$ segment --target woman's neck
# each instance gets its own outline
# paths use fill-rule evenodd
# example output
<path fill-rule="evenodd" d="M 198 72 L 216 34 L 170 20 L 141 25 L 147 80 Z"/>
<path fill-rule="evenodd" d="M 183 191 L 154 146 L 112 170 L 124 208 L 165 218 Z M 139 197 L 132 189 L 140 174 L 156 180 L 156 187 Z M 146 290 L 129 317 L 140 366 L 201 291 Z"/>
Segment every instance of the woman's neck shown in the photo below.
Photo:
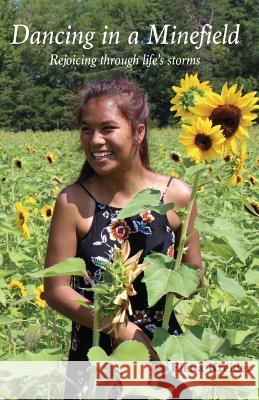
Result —
<path fill-rule="evenodd" d="M 123 207 L 125 203 L 127 203 L 140 191 L 152 186 L 152 180 L 153 172 L 149 171 L 145 167 L 141 166 L 140 168 L 130 169 L 126 171 L 121 172 L 121 171 L 117 174 L 113 173 L 113 174 L 104 176 L 96 175 L 93 177 L 91 185 L 96 193 L 98 199 L 103 202 Z"/>

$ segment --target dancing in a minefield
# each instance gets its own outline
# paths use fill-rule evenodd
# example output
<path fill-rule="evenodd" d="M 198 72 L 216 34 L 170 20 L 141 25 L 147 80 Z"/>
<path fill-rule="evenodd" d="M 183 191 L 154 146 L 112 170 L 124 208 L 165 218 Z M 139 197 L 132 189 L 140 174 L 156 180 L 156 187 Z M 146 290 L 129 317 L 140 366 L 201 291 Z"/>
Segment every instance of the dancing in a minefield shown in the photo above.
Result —
<path fill-rule="evenodd" d="M 197 74 L 187 74 L 178 82 L 172 82 L 171 110 L 176 118 L 176 126 L 148 132 L 149 107 L 147 94 L 133 82 L 119 79 L 94 82 L 80 90 L 77 111 L 80 132 L 21 133 L 16 137 L 1 131 L 1 202 L 3 211 L 0 215 L 1 237 L 0 264 L 1 284 L 0 295 L 1 319 L 4 333 L 0 348 L 3 360 L 18 357 L 79 360 L 121 359 L 130 360 L 218 360 L 239 357 L 256 358 L 256 323 L 254 318 L 257 308 L 258 265 L 255 257 L 258 208 L 256 193 L 258 182 L 255 172 L 258 161 L 255 148 L 257 99 L 255 92 L 246 92 L 246 88 L 225 83 L 218 94 L 214 91 L 210 82 L 200 80 Z"/>

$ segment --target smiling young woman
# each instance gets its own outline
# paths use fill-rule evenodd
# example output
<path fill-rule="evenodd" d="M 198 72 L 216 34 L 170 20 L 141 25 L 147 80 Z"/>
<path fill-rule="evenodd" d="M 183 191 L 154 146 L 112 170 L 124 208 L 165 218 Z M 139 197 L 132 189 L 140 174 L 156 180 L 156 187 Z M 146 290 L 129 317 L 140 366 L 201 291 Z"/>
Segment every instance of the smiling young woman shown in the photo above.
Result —
<path fill-rule="evenodd" d="M 181 222 L 176 210 L 187 206 L 192 189 L 182 181 L 155 173 L 149 166 L 147 138 L 148 109 L 147 96 L 134 83 L 124 80 L 98 81 L 81 90 L 77 115 L 81 130 L 81 144 L 87 158 L 77 181 L 63 190 L 57 199 L 51 224 L 45 264 L 48 267 L 69 257 L 82 257 L 85 261 L 90 283 L 79 277 L 59 277 L 45 278 L 45 299 L 49 305 L 73 321 L 72 336 L 69 360 L 87 360 L 87 350 L 92 346 L 92 332 L 93 320 L 91 311 L 75 303 L 75 299 L 93 302 L 92 293 L 84 290 L 99 281 L 106 264 L 112 260 L 115 246 L 120 247 L 126 239 L 130 242 L 131 255 L 143 250 L 141 261 L 147 254 L 156 251 L 173 256 L 181 228 Z M 150 344 L 154 329 L 162 323 L 165 299 L 161 299 L 154 307 L 148 308 L 145 285 L 141 282 L 142 274 L 133 282 L 137 295 L 131 297 L 133 314 L 126 328 L 121 328 L 119 332 L 119 340 L 135 339 L 144 343 L 150 352 L 151 359 L 156 360 L 157 356 Z M 119 210 L 129 203 L 138 192 L 151 187 L 161 191 L 161 201 L 174 203 L 175 208 L 163 216 L 154 212 L 145 213 L 121 220 L 116 218 Z M 182 260 L 201 269 L 201 259 L 198 233 L 194 230 L 194 222 L 196 214 L 196 205 L 192 211 L 187 233 L 190 238 L 187 243 L 187 250 Z M 110 354 L 115 341 L 103 331 L 100 337 L 100 345 Z M 173 313 L 169 331 L 173 334 L 179 334 L 181 330 Z"/>

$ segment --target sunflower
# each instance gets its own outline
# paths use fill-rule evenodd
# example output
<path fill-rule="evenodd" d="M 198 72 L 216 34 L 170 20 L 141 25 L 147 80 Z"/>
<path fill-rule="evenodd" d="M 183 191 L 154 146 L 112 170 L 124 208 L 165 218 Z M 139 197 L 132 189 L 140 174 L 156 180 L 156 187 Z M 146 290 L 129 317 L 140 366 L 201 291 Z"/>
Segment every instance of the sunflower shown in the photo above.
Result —
<path fill-rule="evenodd" d="M 53 214 L 53 209 L 54 209 L 53 205 L 45 205 L 41 210 L 41 214 L 44 220 L 47 221 L 51 219 Z"/>
<path fill-rule="evenodd" d="M 238 154 L 237 140 L 244 141 L 245 137 L 249 137 L 246 127 L 252 125 L 257 116 L 253 111 L 259 107 L 256 104 L 259 98 L 255 97 L 256 92 L 251 92 L 243 96 L 242 95 L 242 88 L 236 92 L 237 86 L 236 84 L 229 88 L 228 87 L 226 82 L 223 87 L 220 95 L 217 94 L 211 91 L 205 93 L 204 97 L 192 109 L 193 114 L 205 118 L 209 118 L 212 122 L 213 126 L 220 125 L 223 131 L 223 134 L 226 140 L 225 146 L 227 150 L 230 146 L 234 153 Z"/>
<path fill-rule="evenodd" d="M 27 291 L 25 287 L 22 283 L 22 282 L 16 279 L 13 279 L 9 282 L 8 287 L 11 288 L 18 288 L 20 290 L 20 294 L 22 298 L 25 298 L 27 295 Z"/>
<path fill-rule="evenodd" d="M 172 151 L 170 155 L 170 157 L 172 160 L 173 161 L 177 163 L 181 161 L 181 157 L 179 153 L 174 151 Z"/>
<path fill-rule="evenodd" d="M 171 99 L 171 104 L 173 104 L 170 109 L 172 111 L 176 111 L 175 117 L 190 118 L 192 115 L 190 108 L 196 105 L 199 100 L 203 97 L 206 92 L 211 91 L 211 88 L 208 81 L 204 82 L 199 81 L 197 73 L 189 76 L 186 72 L 185 78 L 180 80 L 180 87 L 174 86 L 173 85 L 172 90 L 176 93 L 175 97 Z"/>
<path fill-rule="evenodd" d="M 213 160 L 222 154 L 222 146 L 224 139 L 220 126 L 216 126 L 212 127 L 212 122 L 208 118 L 204 121 L 202 118 L 198 118 L 192 121 L 192 126 L 186 125 L 182 125 L 183 131 L 179 138 L 180 143 L 185 147 L 188 154 L 196 163 L 208 161 L 212 161 Z"/>
<path fill-rule="evenodd" d="M 253 186 L 254 185 L 256 185 L 257 179 L 256 177 L 252 175 L 248 175 L 247 180 L 249 184 Z"/>
<path fill-rule="evenodd" d="M 227 153 L 224 157 L 224 161 L 227 163 L 231 162 L 233 159 L 233 154 L 231 153 Z"/>
<path fill-rule="evenodd" d="M 22 225 L 20 229 L 21 231 L 22 236 L 26 239 L 28 239 L 26 240 L 30 239 L 30 232 L 27 224 L 26 223 Z"/>
<path fill-rule="evenodd" d="M 51 164 L 55 163 L 57 159 L 55 155 L 51 152 L 49 152 L 46 157 L 46 158 L 50 164 Z"/>
<path fill-rule="evenodd" d="M 247 157 L 247 152 L 245 143 L 243 143 L 241 147 L 240 153 L 238 157 L 236 158 L 235 163 L 235 164 L 232 171 L 232 175 L 228 181 L 231 185 L 236 186 L 234 185 L 239 185 L 243 183 L 243 178 L 241 174 L 240 176 L 240 172 L 244 171 L 244 164 Z"/>
<path fill-rule="evenodd" d="M 14 161 L 14 164 L 16 168 L 21 169 L 22 167 L 22 161 L 20 159 L 16 158 Z"/>
<path fill-rule="evenodd" d="M 250 214 L 254 215 L 259 216 L 259 204 L 256 200 L 252 199 L 247 199 L 250 205 L 254 211 L 254 213 L 247 207 L 245 206 L 247 205 L 244 206 L 246 211 L 248 211 Z"/>
<path fill-rule="evenodd" d="M 37 201 L 35 198 L 31 197 L 27 197 L 26 202 L 26 203 L 34 205 L 38 202 Z"/>
<path fill-rule="evenodd" d="M 244 180 L 242 176 L 239 174 L 233 174 L 229 180 L 228 182 L 232 185 L 234 186 L 241 185 L 242 185 Z"/>
<path fill-rule="evenodd" d="M 109 333 L 113 331 L 117 339 L 120 326 L 126 326 L 128 322 L 128 316 L 133 314 L 129 297 L 137 294 L 133 286 L 133 282 L 142 271 L 146 268 L 146 264 L 138 264 L 142 251 L 140 251 L 133 256 L 129 258 L 130 252 L 130 245 L 128 241 L 125 241 L 120 249 L 114 247 L 114 255 L 112 263 L 107 264 L 105 273 L 103 271 L 103 282 L 98 283 L 95 287 L 100 295 L 99 305 L 100 329 L 110 329 Z M 116 314 L 114 317 L 114 310 L 115 309 Z"/>
<path fill-rule="evenodd" d="M 179 177 L 178 173 L 174 171 L 173 170 L 170 174 L 170 176 L 177 178 Z"/>
<path fill-rule="evenodd" d="M 24 207 L 21 202 L 16 202 L 15 206 L 16 208 L 16 224 L 17 228 L 21 229 L 21 227 L 25 224 L 27 224 L 29 214 L 27 210 Z"/>
<path fill-rule="evenodd" d="M 35 304 L 40 307 L 43 308 L 45 308 L 47 304 L 44 298 L 44 290 L 43 283 L 36 288 L 35 295 Z"/>

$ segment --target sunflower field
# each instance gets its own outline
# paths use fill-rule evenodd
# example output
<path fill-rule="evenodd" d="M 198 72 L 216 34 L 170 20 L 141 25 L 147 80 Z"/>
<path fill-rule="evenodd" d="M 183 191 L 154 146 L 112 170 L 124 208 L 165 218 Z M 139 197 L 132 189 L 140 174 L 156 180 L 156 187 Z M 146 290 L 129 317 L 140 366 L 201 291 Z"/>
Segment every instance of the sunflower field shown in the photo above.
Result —
<path fill-rule="evenodd" d="M 79 132 L 62 132 L 58 131 L 49 133 L 35 132 L 18 133 L 0 132 L 1 144 L 1 201 L 0 224 L 1 231 L 0 266 L 0 294 L 1 310 L 0 321 L 1 329 L 0 354 L 1 360 L 11 359 L 46 360 L 66 359 L 69 347 L 70 331 L 70 321 L 50 309 L 42 298 L 42 280 L 33 278 L 32 273 L 43 267 L 49 224 L 55 199 L 61 189 L 76 178 L 83 160 L 83 155 L 79 149 Z M 256 165 L 259 161 L 256 157 L 256 126 L 250 130 L 251 138 L 241 182 L 234 186 L 230 185 L 223 178 L 213 175 L 213 170 L 208 170 L 207 177 L 213 184 L 200 187 L 198 195 L 199 218 L 197 222 L 201 237 L 202 252 L 206 278 L 205 287 L 191 299 L 182 301 L 177 309 L 179 320 L 184 327 L 200 324 L 211 328 L 218 336 L 227 336 L 234 347 L 236 356 L 256 357 L 257 305 L 256 294 L 259 276 L 258 267 L 259 261 L 256 255 L 259 205 L 256 200 L 257 179 L 255 175 Z M 167 129 L 150 131 L 151 164 L 156 171 L 181 178 L 191 183 L 192 179 L 184 163 L 183 150 L 178 143 L 179 129 Z"/>
<path fill-rule="evenodd" d="M 200 172 L 199 184 L 196 188 L 199 214 L 196 225 L 200 235 L 205 276 L 204 285 L 187 298 L 183 298 L 175 303 L 175 310 L 184 335 L 195 327 L 206 333 L 202 339 L 202 351 L 195 356 L 231 359 L 258 358 L 258 325 L 257 316 L 258 310 L 259 260 L 257 254 L 257 239 L 259 207 L 256 197 L 258 178 L 255 171 L 259 163 L 256 152 L 256 141 L 257 127 L 245 122 L 236 136 L 231 130 L 240 119 L 239 110 L 244 110 L 251 98 L 243 96 L 233 88 L 223 87 L 221 97 L 208 90 L 207 107 L 200 103 L 195 107 L 196 97 L 209 87 L 207 83 L 195 90 L 195 79 L 193 75 L 189 90 L 183 90 L 189 77 L 178 87 L 173 87 L 176 95 L 172 102 L 172 108 L 184 120 L 182 128 L 155 129 L 150 131 L 149 139 L 151 166 L 156 172 L 182 179 L 193 186 L 195 173 Z M 55 200 L 62 188 L 73 182 L 77 177 L 84 159 L 79 143 L 79 133 L 74 131 L 33 132 L 29 131 L 16 133 L 1 131 L 0 136 L 0 181 L 1 185 L 0 234 L 0 360 L 66 360 L 69 347 L 71 325 L 70 321 L 49 308 L 44 300 L 42 280 L 38 278 L 36 272 L 43 269 L 49 227 Z M 227 143 L 220 161 L 204 165 L 214 159 L 222 148 L 223 142 L 218 123 L 220 113 L 224 113 L 226 126 L 222 127 Z M 237 106 L 225 107 L 221 99 L 236 100 Z M 189 359 L 193 348 L 188 342 L 183 359 Z M 190 110 L 198 117 L 191 123 L 187 121 Z M 245 126 L 249 126 L 245 147 L 238 141 L 247 135 Z M 251 121 L 251 115 L 244 112 L 243 121 Z M 231 121 L 227 115 L 231 112 L 234 116 Z M 189 157 L 196 163 L 191 163 Z"/>

